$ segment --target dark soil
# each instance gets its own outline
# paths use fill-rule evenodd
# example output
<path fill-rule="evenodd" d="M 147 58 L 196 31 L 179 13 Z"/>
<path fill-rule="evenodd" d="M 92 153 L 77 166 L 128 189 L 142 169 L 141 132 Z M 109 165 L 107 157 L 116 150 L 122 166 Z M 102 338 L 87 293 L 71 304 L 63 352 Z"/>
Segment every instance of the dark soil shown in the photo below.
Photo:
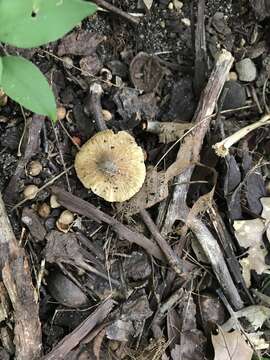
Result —
<path fill-rule="evenodd" d="M 237 309 L 228 297 L 188 222 L 194 216 L 199 217 L 216 239 L 244 307 L 263 305 L 269 310 L 268 240 L 266 232 L 260 237 L 261 246 L 265 251 L 248 272 L 241 261 L 247 259 L 251 245 L 244 246 L 237 236 L 233 221 L 265 219 L 260 198 L 269 196 L 269 126 L 263 126 L 251 132 L 234 144 L 224 158 L 217 157 L 212 147 L 217 142 L 259 119 L 269 111 L 269 81 L 270 69 L 269 26 L 270 8 L 267 1 L 206 0 L 204 16 L 197 13 L 203 1 L 181 1 L 155 0 L 148 11 L 141 0 L 115 0 L 110 2 L 127 13 L 139 16 L 140 22 L 137 26 L 110 12 L 100 11 L 71 32 L 67 37 L 45 47 L 26 51 L 7 49 L 11 53 L 22 53 L 39 67 L 51 84 L 59 107 L 66 109 L 66 116 L 54 126 L 45 118 L 39 127 L 31 122 L 32 114 L 9 99 L 0 109 L 0 188 L 16 237 L 27 253 L 34 287 L 37 295 L 42 332 L 42 343 L 44 359 L 120 359 L 187 360 L 218 359 L 220 349 L 212 346 L 211 333 L 216 326 L 224 324 Z M 78 148 L 97 132 L 95 112 L 97 103 L 93 105 L 90 88 L 96 83 L 102 86 L 101 105 L 109 118 L 105 125 L 116 132 L 122 130 L 130 132 L 144 150 L 146 167 L 157 170 L 140 199 L 140 210 L 146 209 L 157 228 L 151 229 L 132 201 L 121 205 L 107 202 L 82 186 L 73 167 Z M 216 101 L 215 113 L 200 152 L 200 166 L 197 161 L 186 196 L 187 206 L 193 209 L 185 224 L 177 214 L 170 229 L 164 226 L 178 178 L 170 179 L 167 196 L 162 196 L 164 172 L 174 163 L 179 149 L 179 143 L 170 148 L 196 118 L 196 109 L 221 49 L 229 50 L 235 59 L 220 97 Z M 5 319 L 0 316 L 0 359 L 14 359 L 14 319 L 11 307 Z M 269 315 L 258 329 L 245 317 L 241 325 L 247 334 L 259 331 L 266 344 L 261 350 L 253 344 L 254 354 L 268 359 Z M 151 122 L 185 124 L 185 129 L 179 136 L 165 131 L 167 141 L 162 141 L 160 134 L 145 131 L 146 123 Z M 155 236 L 162 234 L 173 253 L 181 260 L 182 270 L 180 276 L 161 253 Z M 252 68 L 244 69 L 246 79 L 242 79 L 237 63 L 246 58 L 251 60 L 257 76 L 250 80 Z M 34 199 L 24 201 L 24 190 L 30 185 L 44 188 Z M 71 338 L 64 340 L 63 356 L 56 352 L 57 346 L 72 330 L 77 337 L 74 346 L 67 350 Z M 130 229 L 138 239 L 153 239 L 154 247 L 150 250 L 130 240 Z M 75 217 L 66 226 L 59 219 L 67 208 Z M 31 163 L 33 159 L 43 166 L 38 176 L 31 176 Z M 213 197 L 203 205 L 198 200 L 213 190 Z M 205 38 L 195 29 L 200 20 L 205 30 Z M 59 206 L 52 206 L 52 194 L 58 195 Z M 100 210 L 105 214 L 101 221 L 95 214 Z M 205 39 L 199 51 L 196 45 Z M 84 201 L 93 205 L 90 211 Z M 85 319 L 87 326 L 80 331 Z M 250 274 L 248 281 L 244 270 Z M 108 299 L 115 301 L 108 305 Z"/>

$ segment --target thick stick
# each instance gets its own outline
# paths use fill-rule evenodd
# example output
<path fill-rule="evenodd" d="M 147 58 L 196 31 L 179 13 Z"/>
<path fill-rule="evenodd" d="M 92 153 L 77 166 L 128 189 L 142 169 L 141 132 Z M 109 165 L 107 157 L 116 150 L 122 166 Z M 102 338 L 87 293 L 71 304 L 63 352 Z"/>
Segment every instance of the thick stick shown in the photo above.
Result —
<path fill-rule="evenodd" d="M 233 56 L 226 50 L 222 51 L 217 60 L 206 87 L 201 96 L 194 118 L 194 123 L 197 125 L 191 134 L 186 137 L 178 153 L 177 160 L 178 166 L 181 165 L 184 170 L 175 180 L 176 185 L 170 202 L 162 231 L 163 235 L 168 233 L 177 219 L 186 222 L 188 218 L 189 210 L 186 204 L 186 199 L 192 174 L 194 169 L 194 164 L 200 160 L 200 153 L 206 132 L 208 131 L 211 119 L 210 115 L 212 114 L 215 108 L 217 101 L 222 90 L 228 74 L 233 62 Z M 192 216 L 192 220 L 187 224 L 197 237 L 199 242 L 212 265 L 213 270 L 222 287 L 235 309 L 239 309 L 243 307 L 243 303 L 233 282 L 222 253 L 217 241 L 202 221 L 198 218 Z M 171 171 L 175 172 L 173 165 Z"/>
<path fill-rule="evenodd" d="M 183 261 L 178 257 L 170 246 L 167 242 L 161 235 L 159 231 L 159 230 L 147 211 L 148 210 L 141 210 L 140 214 L 146 226 L 147 226 L 153 237 L 159 246 L 162 250 L 167 259 L 169 264 L 176 273 L 176 274 L 180 276 L 183 275 Z"/>
<path fill-rule="evenodd" d="M 27 258 L 24 249 L 19 248 L 9 220 L 5 208 L 0 192 L 0 273 L 14 309 L 14 315 L 15 325 L 14 332 L 15 336 L 14 341 L 16 348 L 16 360 L 30 360 L 28 359 L 38 360 L 41 358 L 42 343 L 41 334 L 41 327 L 38 315 L 38 305 L 35 298 L 35 294 L 31 279 L 31 273 L 29 267 Z"/>
<path fill-rule="evenodd" d="M 101 211 L 91 204 L 73 195 L 58 187 L 52 186 L 52 191 L 57 197 L 57 201 L 63 206 L 71 211 L 75 212 L 79 214 L 87 217 L 99 223 L 104 222 L 111 226 L 114 231 L 119 235 L 120 239 L 124 239 L 130 242 L 138 245 L 145 249 L 147 253 L 159 259 L 164 259 L 164 256 L 157 245 L 152 241 L 146 237 L 142 234 L 137 233 L 131 230 L 126 226 L 121 223 L 117 220 Z"/>

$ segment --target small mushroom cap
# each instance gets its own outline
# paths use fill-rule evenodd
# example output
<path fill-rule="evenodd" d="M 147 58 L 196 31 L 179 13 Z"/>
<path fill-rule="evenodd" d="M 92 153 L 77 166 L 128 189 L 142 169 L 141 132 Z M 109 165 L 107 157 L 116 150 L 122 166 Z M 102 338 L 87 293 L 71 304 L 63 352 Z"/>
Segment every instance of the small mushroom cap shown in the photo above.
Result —
<path fill-rule="evenodd" d="M 110 202 L 122 202 L 128 200 L 138 192 L 144 183 L 146 173 L 143 150 L 136 143 L 135 139 L 125 131 L 121 131 L 115 134 L 112 130 L 105 130 L 98 133 L 86 142 L 78 153 L 75 160 L 75 169 L 80 180 L 86 188 L 90 188 L 94 193 Z"/>

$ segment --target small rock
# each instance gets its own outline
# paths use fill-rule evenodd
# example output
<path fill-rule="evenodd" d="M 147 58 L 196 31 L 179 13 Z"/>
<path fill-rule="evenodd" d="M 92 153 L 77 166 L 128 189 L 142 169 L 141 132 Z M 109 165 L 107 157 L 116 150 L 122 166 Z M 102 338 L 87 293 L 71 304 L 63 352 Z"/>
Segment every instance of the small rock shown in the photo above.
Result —
<path fill-rule="evenodd" d="M 174 7 L 177 11 L 181 10 L 183 6 L 183 2 L 182 2 L 178 0 L 173 0 L 173 3 Z"/>
<path fill-rule="evenodd" d="M 186 18 L 182 18 L 184 19 L 181 19 L 181 21 L 186 27 L 190 27 L 191 26 L 191 22 L 190 19 Z"/>
<path fill-rule="evenodd" d="M 232 71 L 232 72 L 229 73 L 228 80 L 232 80 L 237 81 L 238 79 L 237 73 Z"/>
<path fill-rule="evenodd" d="M 227 90 L 227 94 L 225 98 L 222 106 L 222 110 L 234 109 L 239 108 L 245 105 L 246 99 L 246 93 L 245 89 L 238 81 L 230 80 L 225 83 L 223 91 Z"/>
<path fill-rule="evenodd" d="M 79 287 L 78 287 L 70 280 L 60 272 L 54 272 L 47 278 L 48 287 L 49 291 L 53 298 L 63 305 L 69 307 L 81 307 L 87 305 L 89 301 L 86 295 L 82 291 Z"/>
<path fill-rule="evenodd" d="M 256 67 L 254 63 L 251 59 L 247 58 L 240 61 L 235 65 L 237 73 L 238 73 L 239 80 L 249 82 L 251 82 L 255 80 L 257 75 L 257 71 Z"/>

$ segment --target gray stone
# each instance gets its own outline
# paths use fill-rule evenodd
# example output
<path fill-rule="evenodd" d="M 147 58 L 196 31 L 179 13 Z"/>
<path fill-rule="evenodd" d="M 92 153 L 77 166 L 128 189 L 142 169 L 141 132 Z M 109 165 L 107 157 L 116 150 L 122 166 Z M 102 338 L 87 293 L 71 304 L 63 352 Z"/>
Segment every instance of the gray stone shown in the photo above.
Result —
<path fill-rule="evenodd" d="M 224 93 L 226 90 L 226 95 L 222 105 L 222 110 L 234 109 L 239 108 L 245 105 L 246 99 L 246 92 L 244 86 L 240 82 L 232 80 L 226 82 L 224 86 L 223 91 Z"/>
<path fill-rule="evenodd" d="M 254 63 L 251 59 L 247 58 L 236 63 L 236 70 L 238 74 L 239 80 L 247 82 L 251 82 L 255 80 L 257 75 L 257 71 L 256 67 Z"/>

